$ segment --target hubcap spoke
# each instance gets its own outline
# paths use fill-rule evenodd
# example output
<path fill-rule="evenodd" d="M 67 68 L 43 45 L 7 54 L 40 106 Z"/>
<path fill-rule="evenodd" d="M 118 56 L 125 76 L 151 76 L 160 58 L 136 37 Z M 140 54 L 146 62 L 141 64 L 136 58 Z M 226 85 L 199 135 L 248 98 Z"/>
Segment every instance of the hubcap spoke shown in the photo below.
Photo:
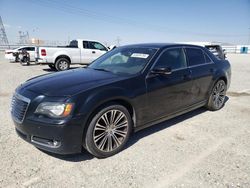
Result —
<path fill-rule="evenodd" d="M 124 121 L 116 125 L 115 129 L 117 129 L 128 126 L 128 122 L 126 121 Z"/>
<path fill-rule="evenodd" d="M 109 136 L 105 136 L 102 140 L 98 146 L 99 149 L 103 150 L 104 147 L 107 141 L 108 137 Z"/>
<path fill-rule="evenodd" d="M 102 132 L 102 133 L 94 137 L 95 142 L 97 142 L 98 141 L 106 135 L 106 132 Z"/>
<path fill-rule="evenodd" d="M 126 116 L 122 113 L 120 113 L 116 119 L 114 123 L 115 125 L 120 122 L 120 120 L 124 117 Z"/>
<path fill-rule="evenodd" d="M 117 147 L 122 143 L 120 141 L 114 133 L 112 136 L 112 137 L 115 142 L 115 143 Z"/>
<path fill-rule="evenodd" d="M 115 119 L 116 114 L 116 110 L 112 110 L 111 113 L 111 119 L 110 123 L 113 124 Z"/>
<path fill-rule="evenodd" d="M 101 125 L 97 123 L 96 126 L 96 130 L 106 130 L 106 127 Z"/>
<path fill-rule="evenodd" d="M 112 142 L 112 138 L 110 134 L 108 137 L 108 151 L 112 151 L 113 149 Z"/>
<path fill-rule="evenodd" d="M 101 117 L 103 121 L 104 121 L 106 126 L 109 126 L 109 123 L 106 112 L 102 117 Z"/>
<path fill-rule="evenodd" d="M 116 134 L 122 137 L 125 137 L 126 136 L 126 132 L 118 130 L 114 130 L 114 134 Z"/>

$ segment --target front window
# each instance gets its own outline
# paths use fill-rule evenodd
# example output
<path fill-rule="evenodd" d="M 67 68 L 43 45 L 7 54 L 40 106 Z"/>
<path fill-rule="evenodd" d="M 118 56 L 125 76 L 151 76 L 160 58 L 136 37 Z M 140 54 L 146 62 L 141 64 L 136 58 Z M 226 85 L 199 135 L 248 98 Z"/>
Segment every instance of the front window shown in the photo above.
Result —
<path fill-rule="evenodd" d="M 158 60 L 155 66 L 155 68 L 171 68 L 171 70 L 182 69 L 182 68 L 186 68 L 187 66 L 186 60 L 184 52 L 182 48 L 172 48 L 174 49 L 169 49 L 162 53 L 162 54 Z"/>
<path fill-rule="evenodd" d="M 91 49 L 95 49 L 105 51 L 107 51 L 106 47 L 105 47 L 101 44 L 97 42 L 89 42 L 89 48 Z"/>
<path fill-rule="evenodd" d="M 102 56 L 92 63 L 89 67 L 98 70 L 109 71 L 115 74 L 128 74 L 132 75 L 140 72 L 146 65 L 150 60 L 157 50 L 156 49 L 148 48 L 134 48 L 125 47 L 121 48 L 117 48 L 109 52 Z"/>

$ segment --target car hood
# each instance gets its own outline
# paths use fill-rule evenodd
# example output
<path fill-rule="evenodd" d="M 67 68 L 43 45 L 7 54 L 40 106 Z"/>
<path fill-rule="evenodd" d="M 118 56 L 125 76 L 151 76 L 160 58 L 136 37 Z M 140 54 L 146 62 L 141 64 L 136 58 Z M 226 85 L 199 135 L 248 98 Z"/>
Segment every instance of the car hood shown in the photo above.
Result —
<path fill-rule="evenodd" d="M 5 50 L 5 52 L 16 52 L 18 50 Z"/>
<path fill-rule="evenodd" d="M 27 81 L 21 85 L 20 89 L 26 89 L 36 93 L 41 94 L 48 96 L 71 96 L 89 89 L 120 80 L 125 78 L 109 72 L 100 71 L 89 68 L 79 68 L 77 69 L 56 73 L 44 75 L 33 78 Z"/>

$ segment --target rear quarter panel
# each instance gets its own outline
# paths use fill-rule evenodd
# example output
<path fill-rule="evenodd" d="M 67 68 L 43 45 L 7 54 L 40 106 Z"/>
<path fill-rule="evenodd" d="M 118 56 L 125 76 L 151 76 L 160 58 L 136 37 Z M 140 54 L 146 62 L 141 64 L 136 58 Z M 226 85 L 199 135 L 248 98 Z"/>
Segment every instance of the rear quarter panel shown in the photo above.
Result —
<path fill-rule="evenodd" d="M 56 58 L 62 55 L 68 56 L 70 59 L 72 64 L 73 63 L 80 63 L 80 56 L 81 58 L 80 49 L 78 48 L 65 48 L 47 47 L 39 47 L 39 57 L 46 60 L 47 63 L 55 63 Z M 46 50 L 46 56 L 41 56 L 41 50 L 44 49 Z"/>

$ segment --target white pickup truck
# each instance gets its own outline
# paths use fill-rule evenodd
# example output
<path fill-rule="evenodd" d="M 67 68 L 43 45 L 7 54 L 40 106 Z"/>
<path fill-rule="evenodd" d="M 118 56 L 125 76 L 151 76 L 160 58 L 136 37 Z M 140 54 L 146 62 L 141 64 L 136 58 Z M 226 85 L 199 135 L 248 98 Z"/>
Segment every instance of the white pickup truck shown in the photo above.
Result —
<path fill-rule="evenodd" d="M 55 69 L 59 71 L 61 71 L 66 70 L 70 68 L 70 64 L 89 64 L 96 59 L 105 53 L 110 50 L 106 46 L 101 43 L 97 41 L 89 40 L 78 39 L 76 40 L 72 40 L 68 46 L 62 47 L 37 47 L 36 52 L 36 62 L 39 64 L 47 64 L 51 69 Z"/>

